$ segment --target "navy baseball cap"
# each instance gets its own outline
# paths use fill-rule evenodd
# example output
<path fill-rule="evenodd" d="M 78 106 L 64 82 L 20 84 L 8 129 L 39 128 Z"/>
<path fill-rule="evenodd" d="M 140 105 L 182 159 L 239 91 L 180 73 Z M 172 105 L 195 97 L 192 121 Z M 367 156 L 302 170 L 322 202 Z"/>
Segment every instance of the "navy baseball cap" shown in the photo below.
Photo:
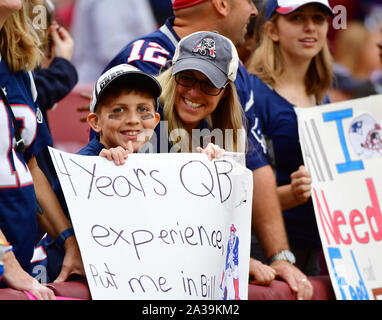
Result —
<path fill-rule="evenodd" d="M 157 80 L 152 76 L 146 73 L 131 65 L 127 64 L 119 64 L 108 70 L 100 76 L 96 83 L 92 96 L 90 106 L 90 112 L 94 112 L 96 107 L 103 92 L 108 87 L 118 79 L 126 79 L 126 83 L 132 80 L 136 83 L 139 83 L 143 86 L 141 87 L 146 89 L 152 93 L 154 99 L 157 100 L 160 95 L 162 90 L 161 86 Z"/>
<path fill-rule="evenodd" d="M 227 38 L 215 32 L 203 31 L 196 32 L 185 37 L 178 43 L 173 59 L 173 69 L 172 74 L 174 75 L 182 71 L 189 70 L 195 70 L 204 74 L 213 84 L 217 88 L 221 88 L 226 84 L 227 80 L 235 81 L 239 63 L 239 59 L 237 51 L 233 43 Z"/>
<path fill-rule="evenodd" d="M 300 7 L 307 4 L 314 3 L 323 5 L 328 10 L 329 14 L 333 16 L 333 11 L 328 1 L 329 0 L 318 0 L 314 1 L 300 0 L 268 0 L 266 4 L 265 10 L 266 12 L 266 19 L 268 22 L 275 12 L 276 12 L 280 14 L 288 14 L 294 11 Z"/>

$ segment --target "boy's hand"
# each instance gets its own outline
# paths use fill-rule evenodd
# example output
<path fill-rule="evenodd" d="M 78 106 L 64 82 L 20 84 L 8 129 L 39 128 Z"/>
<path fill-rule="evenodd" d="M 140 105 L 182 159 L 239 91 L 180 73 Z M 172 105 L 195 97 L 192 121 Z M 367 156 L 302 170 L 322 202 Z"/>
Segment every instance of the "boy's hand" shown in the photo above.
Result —
<path fill-rule="evenodd" d="M 129 153 L 133 153 L 133 148 L 132 143 L 130 140 L 127 144 L 127 148 L 125 149 L 121 146 L 119 146 L 115 148 L 106 149 L 102 149 L 99 155 L 99 156 L 104 157 L 111 161 L 114 161 L 115 165 L 123 165 L 128 156 Z"/>
<path fill-rule="evenodd" d="M 212 143 L 209 143 L 205 149 L 198 147 L 196 149 L 197 152 L 201 153 L 205 153 L 208 157 L 209 160 L 216 159 L 214 158 L 218 159 L 221 158 L 224 154 L 225 150 L 220 148 L 219 146 Z"/>

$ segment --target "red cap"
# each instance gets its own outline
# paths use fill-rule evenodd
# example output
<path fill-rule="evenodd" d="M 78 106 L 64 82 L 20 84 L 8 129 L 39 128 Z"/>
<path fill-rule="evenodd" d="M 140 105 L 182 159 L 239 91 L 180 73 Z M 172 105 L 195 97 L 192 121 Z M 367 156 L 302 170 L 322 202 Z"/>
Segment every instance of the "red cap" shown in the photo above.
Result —
<path fill-rule="evenodd" d="M 191 7 L 200 3 L 204 2 L 206 0 L 171 0 L 173 8 L 173 10 L 177 10 L 185 8 Z"/>

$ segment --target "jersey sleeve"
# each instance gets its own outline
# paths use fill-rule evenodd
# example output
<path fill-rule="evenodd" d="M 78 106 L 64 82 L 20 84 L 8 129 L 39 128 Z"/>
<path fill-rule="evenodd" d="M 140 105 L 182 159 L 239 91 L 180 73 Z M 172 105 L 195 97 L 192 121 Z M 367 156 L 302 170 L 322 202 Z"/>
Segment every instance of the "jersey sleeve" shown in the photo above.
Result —
<path fill-rule="evenodd" d="M 75 67 L 70 61 L 64 58 L 55 57 L 48 68 L 38 68 L 33 71 L 34 80 L 38 94 L 38 105 L 43 110 L 48 110 L 52 108 L 54 104 L 64 98 L 74 87 L 78 81 L 78 75 Z"/>
<path fill-rule="evenodd" d="M 32 73 L 29 71 L 29 81 L 28 85 L 32 94 L 33 104 L 31 108 L 35 113 L 36 121 L 37 123 L 35 136 L 32 143 L 26 145 L 24 156 L 25 161 L 28 162 L 32 156 L 36 156 L 39 152 L 48 146 L 52 146 L 53 142 L 51 136 L 44 118 L 42 113 L 37 103 L 37 92 Z M 30 138 L 25 136 L 30 134 L 27 130 L 22 130 L 21 134 L 25 141 Z"/>
<path fill-rule="evenodd" d="M 171 58 L 172 54 L 169 50 L 165 49 L 165 46 L 159 43 L 156 39 L 150 38 L 141 38 L 143 39 L 138 39 L 127 45 L 107 66 L 103 72 L 119 64 L 128 64 L 132 65 L 136 67 L 142 71 L 155 76 L 159 74 L 162 70 L 167 68 L 168 62 Z"/>
<path fill-rule="evenodd" d="M 252 117 L 248 122 L 247 144 L 246 163 L 247 169 L 254 170 L 269 164 L 269 160 L 266 147 L 261 130 L 261 125 L 259 119 L 256 117 Z"/>
<path fill-rule="evenodd" d="M 254 97 L 256 93 L 255 84 L 252 77 L 248 73 L 242 64 L 240 64 L 237 76 L 235 83 L 242 107 L 245 113 L 247 133 L 247 144 L 246 165 L 248 169 L 253 170 L 269 164 L 269 160 L 267 154 L 267 150 L 263 136 L 261 122 L 256 114 L 254 103 Z"/>

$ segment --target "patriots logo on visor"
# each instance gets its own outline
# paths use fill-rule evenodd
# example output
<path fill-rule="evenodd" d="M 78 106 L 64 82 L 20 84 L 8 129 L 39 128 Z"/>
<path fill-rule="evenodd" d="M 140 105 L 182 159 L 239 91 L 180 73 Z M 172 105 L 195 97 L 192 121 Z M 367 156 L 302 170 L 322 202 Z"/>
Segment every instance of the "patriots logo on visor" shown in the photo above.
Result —
<path fill-rule="evenodd" d="M 208 56 L 207 55 L 213 58 L 217 57 L 216 56 L 216 49 L 215 42 L 213 39 L 209 38 L 205 38 L 201 40 L 201 41 L 193 50 L 194 53 L 198 53 L 204 56 Z"/>

